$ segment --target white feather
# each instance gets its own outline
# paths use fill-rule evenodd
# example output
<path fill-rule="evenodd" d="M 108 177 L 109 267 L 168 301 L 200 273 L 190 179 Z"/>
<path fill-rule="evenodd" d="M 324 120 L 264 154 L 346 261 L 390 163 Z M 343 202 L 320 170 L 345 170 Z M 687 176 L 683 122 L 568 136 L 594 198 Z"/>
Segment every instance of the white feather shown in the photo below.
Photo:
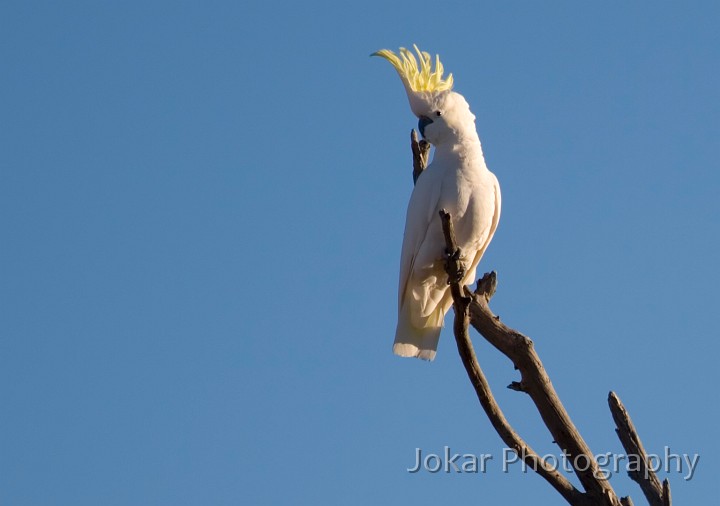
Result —
<path fill-rule="evenodd" d="M 479 139 L 475 130 L 474 117 L 462 96 L 454 92 L 445 92 L 428 101 L 427 116 L 439 110 L 443 113 L 425 128 L 426 137 L 435 147 L 433 161 L 418 179 L 408 206 L 401 257 L 398 302 L 398 322 L 393 350 L 397 355 L 432 360 L 435 356 L 445 314 L 452 304 L 444 266 L 445 243 L 438 210 L 444 209 L 451 214 L 466 273 L 463 284 L 474 282 L 477 266 L 495 231 L 499 220 L 501 200 L 497 179 L 486 167 Z"/>

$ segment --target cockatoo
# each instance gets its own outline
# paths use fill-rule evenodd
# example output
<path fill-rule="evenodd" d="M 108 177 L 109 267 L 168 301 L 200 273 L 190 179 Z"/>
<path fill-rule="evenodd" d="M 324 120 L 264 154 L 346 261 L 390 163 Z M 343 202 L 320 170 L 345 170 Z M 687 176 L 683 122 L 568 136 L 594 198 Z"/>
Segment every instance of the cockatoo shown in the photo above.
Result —
<path fill-rule="evenodd" d="M 434 151 L 432 162 L 418 178 L 408 205 L 401 255 L 398 298 L 398 319 L 393 350 L 399 356 L 434 360 L 444 317 L 453 303 L 444 266 L 446 246 L 438 210 L 445 209 L 451 216 L 465 274 L 462 280 L 463 286 L 474 281 L 477 267 L 498 226 L 501 206 L 500 188 L 496 176 L 487 169 L 475 124 L 475 118 L 463 96 L 453 91 L 453 74 L 443 78 L 443 67 L 437 55 L 433 70 L 431 55 L 414 47 L 418 59 L 407 49 L 401 47 L 398 54 L 386 49 L 372 53 L 389 61 L 397 71 L 404 85 L 412 111 L 418 118 L 418 128 L 422 137 L 432 144 Z"/>

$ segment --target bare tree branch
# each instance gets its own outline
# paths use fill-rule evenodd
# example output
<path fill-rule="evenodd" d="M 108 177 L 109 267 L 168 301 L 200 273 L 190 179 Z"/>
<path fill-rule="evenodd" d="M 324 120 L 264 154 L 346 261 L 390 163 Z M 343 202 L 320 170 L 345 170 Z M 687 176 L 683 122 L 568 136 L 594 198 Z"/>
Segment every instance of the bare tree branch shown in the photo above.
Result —
<path fill-rule="evenodd" d="M 495 272 L 483 275 L 474 293 L 460 284 L 464 275 L 450 215 L 443 209 L 440 214 L 446 241 L 446 269 L 455 311 L 454 332 L 461 359 L 481 404 L 491 423 L 507 446 L 513 449 L 523 460 L 526 465 L 538 473 L 556 489 L 568 503 L 574 506 L 633 506 L 633 501 L 628 497 L 618 498 L 585 442 L 574 425 L 556 393 L 530 338 L 504 325 L 491 311 L 488 304 L 496 289 L 497 281 Z M 534 403 L 554 439 L 569 460 L 585 491 L 578 490 L 562 474 L 542 460 L 512 428 L 495 400 L 475 354 L 468 332 L 470 323 L 483 337 L 512 361 L 521 374 L 521 382 L 512 382 L 509 388 L 527 393 Z M 430 146 L 424 140 L 419 142 L 414 129 L 411 138 L 413 157 L 413 178 L 415 183 L 427 165 Z M 671 506 L 669 484 L 666 479 L 659 494 L 652 497 L 662 497 L 662 503 L 655 503 L 648 497 L 651 505 Z M 630 422 L 638 447 L 645 453 Z M 629 455 L 632 451 L 623 443 Z"/>
<path fill-rule="evenodd" d="M 573 423 L 554 390 L 552 383 L 535 351 L 532 340 L 520 333 L 504 325 L 490 310 L 485 295 L 476 293 L 470 306 L 470 322 L 483 337 L 511 360 L 521 374 L 521 380 L 516 388 L 527 393 L 534 403 L 554 440 L 566 455 L 587 493 L 599 504 L 619 505 L 619 500 L 597 465 L 592 453 Z"/>
<path fill-rule="evenodd" d="M 413 183 L 415 184 L 420 174 L 424 171 L 428 164 L 429 155 L 431 146 L 429 142 L 422 140 L 418 141 L 417 132 L 413 129 L 411 132 L 411 147 L 413 155 Z"/>
<path fill-rule="evenodd" d="M 655 473 L 648 464 L 648 457 L 631 419 L 626 409 L 616 394 L 612 390 L 609 394 L 608 401 L 611 413 L 616 425 L 616 432 L 629 458 L 634 465 L 628 472 L 629 477 L 639 484 L 650 506 L 671 506 L 671 499 L 669 483 L 666 479 L 662 485 Z"/>
<path fill-rule="evenodd" d="M 453 297 L 455 314 L 454 325 L 454 332 L 460 356 L 482 407 L 496 430 L 505 444 L 514 450 L 527 466 L 535 471 L 547 481 L 571 504 L 583 504 L 583 494 L 579 491 L 560 473 L 554 468 L 547 465 L 527 443 L 517 434 L 508 422 L 496 401 L 476 357 L 468 331 L 470 297 L 462 293 L 460 284 L 462 268 L 459 259 L 459 253 L 454 236 L 454 232 L 450 216 L 444 209 L 440 213 L 447 247 L 446 256 L 446 269 L 449 273 L 450 287 Z M 494 273 L 482 279 L 493 278 L 487 283 L 489 288 L 485 295 L 490 298 L 494 290 Z"/>

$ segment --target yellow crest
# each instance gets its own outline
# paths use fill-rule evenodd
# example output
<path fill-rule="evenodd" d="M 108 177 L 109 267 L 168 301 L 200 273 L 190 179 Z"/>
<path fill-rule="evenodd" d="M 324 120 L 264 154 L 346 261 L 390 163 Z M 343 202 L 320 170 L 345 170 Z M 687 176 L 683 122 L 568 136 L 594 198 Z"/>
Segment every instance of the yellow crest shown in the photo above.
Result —
<path fill-rule="evenodd" d="M 435 64 L 435 70 L 433 71 L 432 66 L 431 55 L 426 52 L 421 52 L 417 46 L 413 45 L 420 61 L 420 67 L 412 52 L 405 48 L 399 48 L 399 56 L 390 50 L 384 49 L 375 52 L 370 56 L 379 56 L 386 59 L 394 66 L 401 78 L 412 91 L 417 92 L 435 92 L 444 91 L 452 89 L 453 83 L 453 75 L 449 73 L 446 79 L 442 78 L 444 70 L 438 55 L 436 55 Z"/>

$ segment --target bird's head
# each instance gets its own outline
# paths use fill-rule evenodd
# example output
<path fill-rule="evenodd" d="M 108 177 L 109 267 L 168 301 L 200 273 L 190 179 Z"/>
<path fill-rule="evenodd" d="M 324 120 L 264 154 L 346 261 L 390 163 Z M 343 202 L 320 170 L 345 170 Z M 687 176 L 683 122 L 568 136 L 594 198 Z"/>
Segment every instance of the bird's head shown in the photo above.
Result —
<path fill-rule="evenodd" d="M 477 135 L 474 126 L 475 117 L 471 112 L 467 103 L 462 95 L 452 91 L 453 79 L 452 73 L 443 79 L 444 68 L 436 54 L 434 70 L 430 53 L 420 51 L 414 44 L 418 60 L 411 51 L 401 47 L 398 54 L 386 49 L 375 52 L 371 56 L 379 56 L 389 61 L 397 71 L 404 85 L 413 114 L 418 117 L 418 128 L 422 136 L 432 144 L 436 146 L 452 140 L 456 140 L 466 135 Z"/>

